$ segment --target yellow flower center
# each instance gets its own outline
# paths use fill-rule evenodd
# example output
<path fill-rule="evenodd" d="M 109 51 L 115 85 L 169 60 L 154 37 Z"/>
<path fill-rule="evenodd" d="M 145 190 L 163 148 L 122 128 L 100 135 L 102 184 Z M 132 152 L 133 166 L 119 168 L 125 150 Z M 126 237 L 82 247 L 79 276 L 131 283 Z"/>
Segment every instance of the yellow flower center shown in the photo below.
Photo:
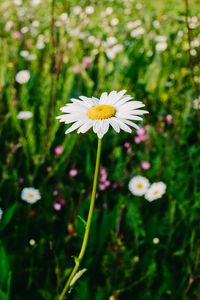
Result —
<path fill-rule="evenodd" d="M 113 117 L 116 113 L 116 108 L 111 105 L 106 105 L 102 104 L 104 105 L 97 105 L 93 106 L 88 110 L 87 115 L 90 119 L 94 120 L 98 120 L 107 119 Z"/>
<path fill-rule="evenodd" d="M 138 189 L 141 189 L 143 187 L 142 183 L 138 183 L 137 186 Z"/>
<path fill-rule="evenodd" d="M 33 194 L 31 193 L 29 193 L 28 196 L 29 198 L 33 198 Z"/>
<path fill-rule="evenodd" d="M 155 194 L 155 196 L 160 192 L 157 190 L 156 189 L 153 193 L 154 196 Z"/>

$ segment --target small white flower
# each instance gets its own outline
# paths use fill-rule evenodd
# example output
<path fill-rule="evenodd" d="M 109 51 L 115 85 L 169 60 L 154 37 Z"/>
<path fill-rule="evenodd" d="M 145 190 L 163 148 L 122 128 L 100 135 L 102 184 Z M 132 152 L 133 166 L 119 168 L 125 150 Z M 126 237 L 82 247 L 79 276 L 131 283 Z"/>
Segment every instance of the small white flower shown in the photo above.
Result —
<path fill-rule="evenodd" d="M 159 43 L 164 42 L 168 41 L 167 40 L 167 37 L 164 35 L 158 35 L 155 37 L 155 41 Z"/>
<path fill-rule="evenodd" d="M 134 176 L 130 181 L 128 185 L 128 187 L 132 194 L 138 196 L 143 196 L 147 191 L 150 184 L 148 179 L 142 176 Z"/>
<path fill-rule="evenodd" d="M 192 56 L 196 56 L 197 55 L 197 51 L 194 49 L 192 49 L 191 48 L 190 53 Z"/>
<path fill-rule="evenodd" d="M 160 22 L 158 20 L 154 20 L 152 24 L 153 24 L 154 28 L 160 28 Z"/>
<path fill-rule="evenodd" d="M 161 243 L 160 242 L 159 238 L 155 237 L 155 239 L 154 237 L 152 241 L 153 243 L 153 244 L 157 245 L 157 244 Z"/>
<path fill-rule="evenodd" d="M 66 22 L 68 19 L 68 14 L 66 13 L 62 13 L 59 18 L 60 18 L 61 21 Z"/>
<path fill-rule="evenodd" d="M 20 56 L 23 56 L 21 57 L 27 58 L 29 55 L 29 51 L 25 50 L 21 50 L 23 51 L 20 51 Z"/>
<path fill-rule="evenodd" d="M 200 97 L 194 100 L 193 101 L 193 108 L 197 110 L 199 110 L 200 108 Z"/>
<path fill-rule="evenodd" d="M 160 198 L 165 194 L 166 190 L 166 184 L 162 182 L 155 182 L 157 183 L 153 183 L 148 190 L 145 195 L 145 199 L 150 202 L 151 202 Z"/>
<path fill-rule="evenodd" d="M 3 211 L 0 207 L 0 221 L 2 219 L 3 213 Z"/>
<path fill-rule="evenodd" d="M 111 26 L 115 26 L 118 25 L 119 21 L 117 18 L 115 18 L 110 21 Z"/>
<path fill-rule="evenodd" d="M 119 44 L 116 45 L 111 48 L 106 49 L 106 55 L 107 55 L 110 60 L 111 58 L 111 60 L 115 58 L 117 54 L 123 51 L 123 45 Z"/>
<path fill-rule="evenodd" d="M 73 6 L 72 12 L 74 15 L 78 15 L 82 12 L 82 8 L 79 6 L 75 6 L 74 8 Z"/>
<path fill-rule="evenodd" d="M 105 11 L 105 15 L 107 16 L 112 14 L 113 12 L 113 8 L 111 7 L 107 7 Z"/>
<path fill-rule="evenodd" d="M 14 0 L 13 3 L 18 6 L 22 5 L 22 0 Z"/>
<path fill-rule="evenodd" d="M 131 31 L 130 36 L 131 34 L 131 37 L 135 38 L 136 37 L 144 34 L 145 33 L 145 29 L 141 27 L 136 28 L 135 30 Z"/>
<path fill-rule="evenodd" d="M 127 29 L 130 30 L 131 30 L 141 25 L 141 23 L 142 25 L 141 20 L 136 20 L 132 22 L 129 22 L 127 25 Z"/>
<path fill-rule="evenodd" d="M 20 29 L 21 33 L 25 34 L 26 33 L 30 30 L 29 29 L 27 26 L 25 26 Z"/>
<path fill-rule="evenodd" d="M 19 71 L 16 75 L 16 82 L 18 82 L 20 84 L 24 84 L 28 82 L 30 78 L 30 72 L 27 70 L 23 70 Z"/>
<path fill-rule="evenodd" d="M 31 0 L 31 4 L 32 6 L 36 6 L 40 4 L 41 2 L 41 0 Z"/>
<path fill-rule="evenodd" d="M 87 6 L 85 10 L 85 13 L 89 15 L 94 13 L 94 7 L 92 6 Z"/>
<path fill-rule="evenodd" d="M 35 246 L 36 245 L 36 241 L 34 239 L 30 239 L 29 242 L 30 246 Z"/>
<path fill-rule="evenodd" d="M 22 191 L 21 196 L 22 200 L 26 201 L 28 203 L 33 204 L 42 198 L 41 197 L 39 190 L 36 189 L 32 187 L 28 188 L 24 188 Z"/>
<path fill-rule="evenodd" d="M 28 61 L 32 61 L 36 59 L 38 57 L 34 54 L 30 54 L 27 58 Z"/>
<path fill-rule="evenodd" d="M 45 46 L 45 36 L 41 34 L 40 36 L 39 34 L 36 44 L 36 48 L 39 49 L 43 49 Z"/>
<path fill-rule="evenodd" d="M 125 95 L 126 91 L 124 90 L 119 92 L 113 91 L 108 94 L 107 92 L 102 93 L 99 99 L 95 97 L 88 98 L 84 96 L 80 96 L 79 99 L 71 99 L 72 103 L 69 103 L 60 109 L 64 114 L 57 117 L 60 121 L 66 124 L 74 123 L 65 133 L 67 134 L 77 129 L 77 133 L 83 133 L 87 132 L 91 127 L 96 135 L 97 133 L 98 138 L 102 138 L 107 132 L 110 126 L 118 133 L 122 130 L 130 133 L 132 132 L 131 127 L 138 129 L 139 127 L 132 121 L 139 121 L 143 119 L 140 116 L 149 112 L 139 109 L 145 106 L 141 101 L 131 101 L 132 97 L 129 95 Z"/>
<path fill-rule="evenodd" d="M 166 50 L 168 45 L 167 42 L 158 42 L 156 45 L 156 49 L 158 52 L 162 52 Z"/>
<path fill-rule="evenodd" d="M 11 30 L 14 25 L 14 22 L 10 20 L 8 21 L 7 22 L 5 26 L 5 31 L 7 31 L 7 32 Z"/>
<path fill-rule="evenodd" d="M 33 114 L 32 112 L 28 111 L 20 111 L 17 116 L 18 119 L 26 120 L 32 118 Z"/>

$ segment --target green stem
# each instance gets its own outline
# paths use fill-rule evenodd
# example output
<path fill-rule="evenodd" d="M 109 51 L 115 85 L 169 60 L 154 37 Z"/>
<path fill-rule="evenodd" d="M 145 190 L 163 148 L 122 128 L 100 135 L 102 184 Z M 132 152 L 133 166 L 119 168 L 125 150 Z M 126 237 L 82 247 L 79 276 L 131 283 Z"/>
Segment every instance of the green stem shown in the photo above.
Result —
<path fill-rule="evenodd" d="M 94 175 L 92 193 L 91 197 L 90 206 L 87 219 L 84 236 L 80 252 L 78 258 L 75 259 L 75 265 L 68 280 L 65 285 L 60 295 L 59 300 L 63 300 L 67 291 L 68 291 L 71 282 L 78 270 L 85 253 L 87 246 L 89 235 L 92 218 L 94 207 L 95 201 L 98 178 L 100 161 L 102 140 L 98 138 L 98 142 L 96 160 L 95 171 Z"/>

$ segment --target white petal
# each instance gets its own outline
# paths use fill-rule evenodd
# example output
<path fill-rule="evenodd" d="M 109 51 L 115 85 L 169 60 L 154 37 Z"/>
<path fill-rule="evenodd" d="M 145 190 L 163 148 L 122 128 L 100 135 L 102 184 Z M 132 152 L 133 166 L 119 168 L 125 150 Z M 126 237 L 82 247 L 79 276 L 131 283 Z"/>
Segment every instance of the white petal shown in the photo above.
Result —
<path fill-rule="evenodd" d="M 103 120 L 101 125 L 103 134 L 106 134 L 109 128 L 109 121 L 107 120 Z"/>
<path fill-rule="evenodd" d="M 70 128 L 66 130 L 65 134 L 67 134 L 75 130 L 80 127 L 83 123 L 83 121 L 78 121 L 74 123 Z"/>
<path fill-rule="evenodd" d="M 63 115 L 56 118 L 60 120 L 60 122 L 65 122 L 65 124 L 73 123 L 74 122 L 80 120 L 81 117 L 82 119 L 83 115 L 81 114 L 65 114 L 67 115 Z"/>
<path fill-rule="evenodd" d="M 140 121 L 144 120 L 140 117 L 129 114 L 125 112 L 117 112 L 116 117 L 118 117 L 124 119 L 136 120 Z"/>
<path fill-rule="evenodd" d="M 99 129 L 100 131 L 101 126 L 99 125 L 101 125 L 101 121 L 100 120 L 96 120 L 93 125 L 93 130 L 96 134 Z"/>
<path fill-rule="evenodd" d="M 127 103 L 125 103 L 121 105 L 116 104 L 118 105 L 116 105 L 117 109 L 124 109 L 122 108 L 126 109 L 124 108 L 131 109 L 136 109 L 146 106 L 140 101 L 130 101 Z"/>
<path fill-rule="evenodd" d="M 134 98 L 128 95 L 126 95 L 124 96 L 120 99 L 116 101 L 114 101 L 111 103 L 117 107 L 123 104 L 128 102 L 130 100 Z"/>
<path fill-rule="evenodd" d="M 88 108 L 91 107 L 91 104 L 86 103 L 88 102 L 83 101 L 73 98 L 72 97 L 71 101 L 76 104 L 79 105 L 80 105 L 84 106 Z"/>
<path fill-rule="evenodd" d="M 96 103 L 96 105 L 99 104 L 99 99 L 95 97 L 92 97 L 92 99 L 95 105 Z"/>
<path fill-rule="evenodd" d="M 119 110 L 121 111 L 125 111 L 129 114 L 138 115 L 148 114 L 149 112 L 145 110 L 127 110 L 123 109 L 125 110 Z"/>
<path fill-rule="evenodd" d="M 86 102 L 90 107 L 96 104 L 96 102 L 91 98 L 90 98 L 83 96 L 78 97 L 83 100 L 85 104 Z"/>
<path fill-rule="evenodd" d="M 117 92 L 115 91 L 111 91 L 113 92 L 110 92 L 108 96 L 108 100 L 109 102 L 113 100 L 113 98 L 114 100 L 117 94 Z"/>
<path fill-rule="evenodd" d="M 84 133 L 88 131 L 93 125 L 93 122 L 89 122 L 84 124 L 78 129 L 77 133 Z"/>
<path fill-rule="evenodd" d="M 87 108 L 82 106 L 76 107 L 78 106 L 64 106 L 66 107 L 62 107 L 60 110 L 64 113 L 78 113 L 87 111 Z"/>
<path fill-rule="evenodd" d="M 115 121 L 114 121 L 112 117 L 109 122 L 113 129 L 118 133 L 120 132 L 120 128 L 119 124 Z"/>
<path fill-rule="evenodd" d="M 107 92 L 103 92 L 105 93 L 102 93 L 100 97 L 99 104 L 102 104 L 107 102 L 108 96 Z"/>
<path fill-rule="evenodd" d="M 114 120 L 119 124 L 120 128 L 126 132 L 127 132 L 131 133 L 132 131 L 130 127 L 128 126 L 122 121 L 118 118 L 115 118 L 114 116 Z"/>
<path fill-rule="evenodd" d="M 110 104 L 114 104 L 113 105 L 119 101 L 126 92 L 126 90 L 123 90 L 119 92 L 114 96 L 113 95 L 112 99 L 110 99 Z M 129 96 L 128 94 L 127 96 Z"/>
<path fill-rule="evenodd" d="M 97 133 L 98 138 L 101 139 L 103 136 L 104 135 L 100 129 Z"/>
<path fill-rule="evenodd" d="M 123 120 L 123 122 L 132 127 L 138 130 L 139 128 L 139 126 L 133 122 L 128 120 Z"/>

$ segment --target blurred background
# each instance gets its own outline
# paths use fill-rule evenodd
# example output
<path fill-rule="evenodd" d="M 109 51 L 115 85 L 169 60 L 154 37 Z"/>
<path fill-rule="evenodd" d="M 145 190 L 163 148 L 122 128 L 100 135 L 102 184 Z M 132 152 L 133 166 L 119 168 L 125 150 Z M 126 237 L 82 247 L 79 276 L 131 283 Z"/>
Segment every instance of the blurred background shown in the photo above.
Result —
<path fill-rule="evenodd" d="M 141 130 L 130 134 L 123 133 L 117 134 L 112 130 L 104 137 L 97 199 L 88 248 L 82 266 L 88 269 L 75 286 L 69 298 L 77 300 L 127 300 L 200 299 L 200 242 L 199 238 L 200 188 L 199 122 L 200 118 L 200 81 L 199 56 L 200 52 L 199 13 L 199 1 L 164 0 L 160 1 L 111 0 L 103 1 L 8 0 L 0 2 L 0 140 L 0 300 L 56 300 L 74 263 L 71 255 L 78 255 L 84 231 L 84 225 L 89 205 L 97 143 L 95 133 L 64 135 L 67 127 L 55 119 L 60 113 L 59 109 L 73 98 L 83 95 L 100 97 L 101 92 L 124 89 L 136 99 L 144 102 L 149 113 L 141 125 Z M 127 188 L 130 180 L 137 176 L 143 176 L 151 182 L 163 182 L 167 189 L 160 198 L 149 203 L 144 196 L 137 196 Z"/>

